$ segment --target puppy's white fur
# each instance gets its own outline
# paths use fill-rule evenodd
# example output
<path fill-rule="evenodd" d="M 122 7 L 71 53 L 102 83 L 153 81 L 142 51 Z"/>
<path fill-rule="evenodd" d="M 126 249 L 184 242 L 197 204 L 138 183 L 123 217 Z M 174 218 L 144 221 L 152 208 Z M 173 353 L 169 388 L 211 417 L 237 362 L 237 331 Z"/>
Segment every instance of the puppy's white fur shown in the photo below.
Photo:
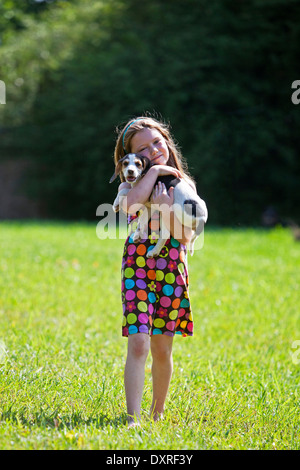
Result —
<path fill-rule="evenodd" d="M 135 154 L 130 153 L 126 155 L 120 159 L 116 167 L 114 175 L 110 178 L 110 183 L 114 181 L 120 172 L 122 172 L 126 182 L 130 184 L 133 188 L 140 179 L 143 173 L 148 166 L 149 168 L 149 160 L 145 157 Z M 117 196 L 114 201 L 113 206 L 113 211 L 118 212 L 120 207 L 121 199 L 127 195 L 130 189 L 131 188 L 124 188 L 119 191 Z"/>
<path fill-rule="evenodd" d="M 208 216 L 206 205 L 191 186 L 184 178 L 176 181 L 174 188 L 174 202 L 173 207 L 174 213 L 177 218 L 183 225 L 192 229 L 193 233 L 189 246 L 190 253 L 193 254 L 195 241 L 203 230 Z M 140 179 L 150 163 L 145 157 L 132 153 L 127 155 L 120 160 L 110 181 L 114 181 L 118 174 L 122 172 L 126 182 L 130 183 L 132 188 Z M 145 208 L 139 218 L 137 228 L 133 236 L 133 241 L 137 242 L 147 230 L 148 222 L 151 215 L 151 199 L 145 204 Z M 147 253 L 147 257 L 152 258 L 159 255 L 162 248 L 170 236 L 170 232 L 162 222 L 161 235 L 154 248 Z M 130 188 L 122 188 L 119 192 L 113 204 L 113 209 L 115 212 L 119 211 L 121 199 L 128 194 Z M 156 205 L 156 209 L 159 210 L 160 206 Z"/>

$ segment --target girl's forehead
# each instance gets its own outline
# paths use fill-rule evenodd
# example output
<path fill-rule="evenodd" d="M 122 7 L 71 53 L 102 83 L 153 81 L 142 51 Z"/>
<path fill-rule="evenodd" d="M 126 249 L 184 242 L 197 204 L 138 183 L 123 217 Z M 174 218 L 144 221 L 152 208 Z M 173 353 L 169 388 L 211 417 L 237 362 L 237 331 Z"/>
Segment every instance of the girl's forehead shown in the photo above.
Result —
<path fill-rule="evenodd" d="M 154 139 L 158 137 L 162 137 L 161 133 L 156 129 L 152 128 L 144 128 L 134 134 L 131 140 L 131 145 L 135 147 L 136 147 L 142 144 L 147 144 L 147 142 L 151 142 Z"/>

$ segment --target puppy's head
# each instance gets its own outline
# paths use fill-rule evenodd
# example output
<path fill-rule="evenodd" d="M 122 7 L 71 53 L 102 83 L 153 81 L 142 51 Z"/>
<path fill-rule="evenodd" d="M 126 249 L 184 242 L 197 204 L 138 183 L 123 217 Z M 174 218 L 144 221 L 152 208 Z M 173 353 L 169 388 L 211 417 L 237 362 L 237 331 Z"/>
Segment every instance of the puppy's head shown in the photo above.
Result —
<path fill-rule="evenodd" d="M 146 173 L 150 166 L 150 160 L 144 156 L 137 154 L 131 153 L 126 155 L 118 161 L 115 171 L 114 175 L 111 177 L 110 182 L 111 183 L 115 180 L 118 175 L 122 172 L 124 178 L 127 183 L 133 184 L 137 182 L 140 178 L 140 177 Z"/>

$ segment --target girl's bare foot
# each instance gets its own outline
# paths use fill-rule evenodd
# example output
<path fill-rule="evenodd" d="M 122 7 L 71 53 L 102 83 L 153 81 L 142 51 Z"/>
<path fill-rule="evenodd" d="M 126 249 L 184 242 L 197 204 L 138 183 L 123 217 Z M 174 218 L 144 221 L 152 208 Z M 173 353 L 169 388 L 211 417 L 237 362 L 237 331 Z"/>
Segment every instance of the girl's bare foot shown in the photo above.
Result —
<path fill-rule="evenodd" d="M 131 428 L 136 427 L 140 427 L 140 422 L 135 418 L 131 416 L 129 416 L 127 420 L 128 422 L 128 429 Z"/>
<path fill-rule="evenodd" d="M 159 412 L 155 410 L 151 409 L 150 412 L 150 419 L 153 419 L 154 422 L 157 422 L 163 420 L 163 412 Z"/>

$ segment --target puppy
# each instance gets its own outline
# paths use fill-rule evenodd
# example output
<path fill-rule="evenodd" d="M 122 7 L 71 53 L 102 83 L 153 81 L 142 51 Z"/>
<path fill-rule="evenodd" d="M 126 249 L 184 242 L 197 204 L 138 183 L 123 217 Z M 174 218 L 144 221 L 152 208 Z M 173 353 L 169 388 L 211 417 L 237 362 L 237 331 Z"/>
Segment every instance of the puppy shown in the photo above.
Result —
<path fill-rule="evenodd" d="M 128 183 L 133 187 L 140 179 L 146 172 L 150 166 L 150 160 L 142 155 L 130 153 L 126 155 L 118 161 L 114 174 L 111 178 L 109 182 L 112 183 L 116 178 L 120 172 L 122 172 L 125 180 Z M 113 209 L 116 213 L 119 211 L 120 199 L 128 194 L 130 188 L 125 188 L 120 190 L 113 204 Z"/>
<path fill-rule="evenodd" d="M 168 191 L 171 186 L 174 187 L 174 199 L 173 210 L 176 216 L 183 226 L 192 228 L 193 234 L 189 246 L 189 252 L 193 255 L 195 241 L 203 230 L 208 216 L 206 205 L 187 181 L 183 179 L 179 179 L 171 175 L 157 177 L 157 182 L 160 181 L 164 183 Z M 114 181 L 118 174 L 122 171 L 125 180 L 133 187 L 148 170 L 150 167 L 150 161 L 145 157 L 138 154 L 129 154 L 118 161 L 115 172 L 110 181 L 110 183 Z M 145 208 L 140 216 L 137 228 L 133 236 L 133 241 L 138 241 L 147 229 L 149 219 L 151 215 L 151 204 L 152 196 L 149 201 L 145 204 Z M 161 232 L 161 236 L 158 240 L 154 248 L 147 253 L 147 257 L 152 258 L 159 255 L 162 248 L 170 236 L 170 233 L 162 223 Z M 126 196 L 130 189 L 125 187 L 118 194 L 114 202 L 113 208 L 116 213 L 119 209 L 120 203 L 120 198 Z M 159 205 L 155 208 L 159 210 Z"/>

